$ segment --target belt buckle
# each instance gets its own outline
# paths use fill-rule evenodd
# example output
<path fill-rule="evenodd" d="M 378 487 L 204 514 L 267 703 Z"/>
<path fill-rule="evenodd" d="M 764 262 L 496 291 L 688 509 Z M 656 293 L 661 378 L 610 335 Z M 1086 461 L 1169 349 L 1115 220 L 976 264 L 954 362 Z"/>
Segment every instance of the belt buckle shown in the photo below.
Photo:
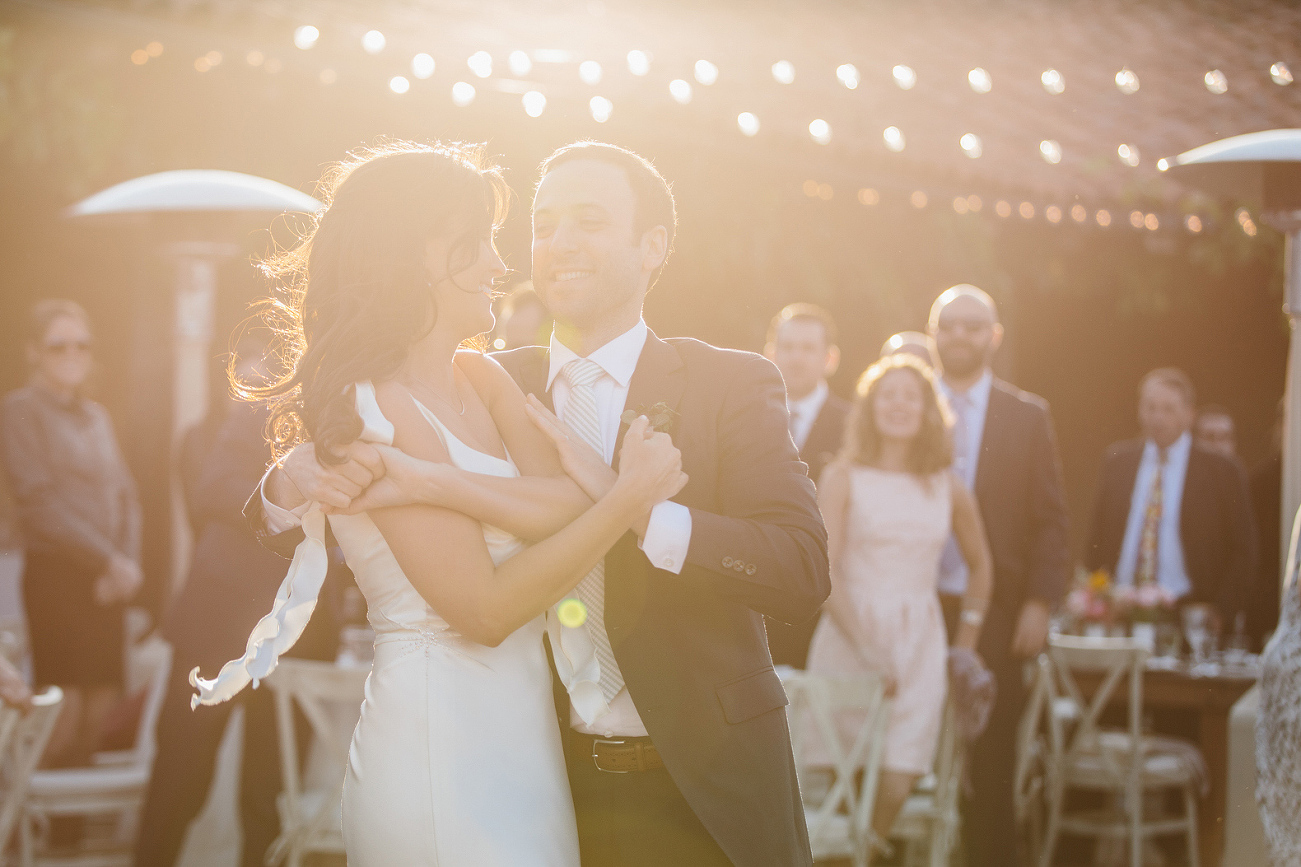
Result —
<path fill-rule="evenodd" d="M 622 739 L 593 738 L 591 757 L 597 769 L 603 773 L 620 774 L 627 774 L 633 772 L 630 770 L 611 770 L 601 767 L 597 753 L 597 749 L 598 745 L 605 744 L 615 746 L 627 745 L 627 741 Z"/>

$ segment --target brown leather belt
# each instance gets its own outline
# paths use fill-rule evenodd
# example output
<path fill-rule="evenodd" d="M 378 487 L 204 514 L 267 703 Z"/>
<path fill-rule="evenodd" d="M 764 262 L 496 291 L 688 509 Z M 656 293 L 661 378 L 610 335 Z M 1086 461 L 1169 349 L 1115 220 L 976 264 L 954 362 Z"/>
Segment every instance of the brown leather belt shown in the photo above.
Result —
<path fill-rule="evenodd" d="M 664 764 L 656 748 L 648 737 L 604 738 L 578 732 L 570 728 L 569 735 L 577 756 L 584 757 L 590 756 L 599 771 L 621 774 L 662 769 Z"/>

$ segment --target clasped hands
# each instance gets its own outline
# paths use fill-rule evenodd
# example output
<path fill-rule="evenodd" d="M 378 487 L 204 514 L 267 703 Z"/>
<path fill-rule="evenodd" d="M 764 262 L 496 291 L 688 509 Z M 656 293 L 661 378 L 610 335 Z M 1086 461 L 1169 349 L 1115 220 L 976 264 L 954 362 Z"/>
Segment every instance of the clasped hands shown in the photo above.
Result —
<path fill-rule="evenodd" d="M 290 510 L 310 500 L 319 503 L 325 514 L 354 514 L 373 509 L 419 503 L 455 506 L 439 495 L 440 484 L 460 470 L 450 465 L 416 459 L 392 446 L 355 441 L 340 449 L 341 463 L 325 464 L 318 460 L 312 443 L 300 444 L 281 460 L 281 473 L 273 473 L 267 482 L 270 501 Z M 563 470 L 594 503 L 611 491 L 620 475 L 601 456 L 533 395 L 528 396 L 525 410 L 532 423 L 554 444 Z M 643 419 L 630 426 L 621 450 L 621 466 L 657 467 L 643 482 L 656 501 L 672 498 L 688 480 L 681 470 L 680 457 L 668 434 L 652 430 Z M 649 509 L 633 523 L 632 530 L 643 537 L 649 517 Z"/>
<path fill-rule="evenodd" d="M 107 570 L 95 580 L 93 590 L 96 604 L 103 606 L 130 599 L 139 589 L 143 581 L 143 574 L 138 563 L 126 556 L 115 554 L 110 559 Z"/>

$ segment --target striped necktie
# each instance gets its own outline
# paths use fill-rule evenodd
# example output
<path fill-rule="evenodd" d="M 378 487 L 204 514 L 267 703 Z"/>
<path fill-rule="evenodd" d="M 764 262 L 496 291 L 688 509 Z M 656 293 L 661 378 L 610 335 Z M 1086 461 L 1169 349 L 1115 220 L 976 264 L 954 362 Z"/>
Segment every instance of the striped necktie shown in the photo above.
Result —
<path fill-rule="evenodd" d="M 577 598 L 586 609 L 586 620 L 579 628 L 587 628 L 599 666 L 599 687 L 607 702 L 611 701 L 624 687 L 624 681 L 613 654 L 604 621 L 604 590 L 605 566 L 602 560 L 580 582 L 569 598 Z M 604 370 L 595 362 L 580 358 L 569 361 L 561 371 L 570 388 L 564 411 L 564 421 L 575 434 L 601 454 L 605 453 L 600 421 L 595 396 L 594 385 L 604 374 Z"/>

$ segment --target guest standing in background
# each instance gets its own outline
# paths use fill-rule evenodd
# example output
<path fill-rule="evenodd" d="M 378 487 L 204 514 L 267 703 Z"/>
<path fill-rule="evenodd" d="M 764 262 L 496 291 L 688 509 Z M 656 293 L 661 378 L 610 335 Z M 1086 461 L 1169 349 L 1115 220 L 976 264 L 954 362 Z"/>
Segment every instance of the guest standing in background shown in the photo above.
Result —
<path fill-rule="evenodd" d="M 944 622 L 935 591 L 939 558 L 951 533 L 969 570 L 955 645 L 975 651 L 991 593 L 991 557 L 974 497 L 952 470 L 952 449 L 945 426 L 947 413 L 930 368 L 909 353 L 883 358 L 862 375 L 848 425 L 846 447 L 823 473 L 818 498 L 828 532 L 832 590 L 809 652 L 808 671 L 843 676 L 874 670 L 882 674 L 893 694 L 872 825 L 876 835 L 884 841 L 915 783 L 932 769 L 947 689 L 947 645 Z M 844 733 L 851 744 L 862 720 L 854 720 Z"/>
<path fill-rule="evenodd" d="M 786 306 L 771 322 L 764 354 L 775 363 L 785 380 L 790 433 L 801 458 L 808 466 L 809 477 L 816 483 L 829 460 L 841 449 L 850 403 L 831 393 L 827 379 L 835 373 L 840 359 L 835 321 L 828 312 L 812 304 L 798 303 Z M 789 625 L 767 618 L 766 623 L 770 651 L 774 664 L 803 668 L 812 636 L 818 621 L 816 616 L 805 623 Z"/>
<path fill-rule="evenodd" d="M 124 683 L 124 605 L 140 589 L 141 512 L 134 483 L 124 462 L 106 409 L 84 396 L 83 389 L 92 367 L 91 329 L 82 306 L 67 300 L 45 300 L 32 309 L 26 354 L 33 373 L 29 385 L 6 396 L 3 407 L 3 460 L 9 474 L 24 538 L 23 592 L 36 686 L 59 685 L 64 691 L 64 705 L 48 744 L 44 762 L 51 767 L 86 765 L 98 745 L 103 720 L 119 697 Z"/>
<path fill-rule="evenodd" d="M 1193 439 L 1196 444 L 1206 450 L 1218 453 L 1232 459 L 1238 459 L 1236 448 L 1236 426 L 1232 416 L 1227 409 L 1219 405 L 1211 404 L 1203 407 L 1198 411 L 1193 427 Z"/>
<path fill-rule="evenodd" d="M 1253 649 L 1262 647 L 1278 624 L 1280 611 L 1280 564 L 1283 553 L 1282 520 L 1282 452 L 1284 403 L 1280 399 L 1271 433 L 1270 448 L 1267 456 L 1249 471 L 1249 484 L 1253 511 L 1258 533 L 1258 562 L 1257 577 L 1247 608 L 1247 626 Z"/>
<path fill-rule="evenodd" d="M 1246 475 L 1239 461 L 1194 444 L 1191 432 L 1196 396 L 1191 379 L 1181 369 L 1161 368 L 1146 374 L 1140 384 L 1138 413 L 1142 437 L 1111 445 L 1104 459 L 1085 556 L 1085 567 L 1110 571 L 1117 586 L 1159 585 L 1181 602 L 1213 604 L 1223 625 L 1231 625 L 1249 597 L 1257 571 L 1258 543 Z"/>
<path fill-rule="evenodd" d="M 240 514 L 249 488 L 257 483 L 273 456 L 264 434 L 268 413 L 263 407 L 223 400 L 214 407 L 211 418 L 190 429 L 183 440 L 182 482 L 196 543 L 186 582 L 168 607 L 161 632 L 173 647 L 173 664 L 157 728 L 157 751 L 139 825 L 134 867 L 172 867 L 179 856 L 187 829 L 207 799 L 220 743 L 236 702 L 191 709 L 190 671 L 197 666 L 210 671 L 243 651 L 250 630 L 271 603 L 284 576 L 287 561 L 262 547 Z M 275 800 L 282 787 L 273 700 L 268 689 L 247 691 L 240 699 L 244 709 L 244 736 L 239 788 L 243 867 L 259 867 L 280 826 Z M 287 656 L 333 660 L 338 628 L 325 595 L 303 636 Z M 245 382 L 259 373 L 265 347 L 260 341 L 245 339 L 237 349 L 237 375 Z"/>
<path fill-rule="evenodd" d="M 994 377 L 990 365 L 1004 334 L 993 299 L 975 286 L 961 284 L 942 293 L 932 307 L 928 327 L 942 371 L 941 388 L 954 415 L 954 471 L 974 491 L 993 559 L 993 592 L 977 651 L 996 678 L 997 694 L 986 731 L 971 744 L 967 755 L 973 789 L 964 806 L 964 828 L 969 867 L 1015 867 L 1019 862 L 1013 800 L 1017 726 L 1024 706 L 1023 663 L 1044 649 L 1051 611 L 1063 594 L 1070 569 L 1067 516 L 1062 473 L 1048 405 L 1041 399 Z M 949 540 L 942 555 L 939 588 L 949 636 L 958 632 L 970 575 L 955 539 Z"/>
<path fill-rule="evenodd" d="M 553 323 L 550 313 L 535 290 L 531 281 L 526 281 L 516 286 L 501 302 L 494 334 L 493 349 L 506 350 L 525 346 L 546 345 L 550 339 Z"/>

